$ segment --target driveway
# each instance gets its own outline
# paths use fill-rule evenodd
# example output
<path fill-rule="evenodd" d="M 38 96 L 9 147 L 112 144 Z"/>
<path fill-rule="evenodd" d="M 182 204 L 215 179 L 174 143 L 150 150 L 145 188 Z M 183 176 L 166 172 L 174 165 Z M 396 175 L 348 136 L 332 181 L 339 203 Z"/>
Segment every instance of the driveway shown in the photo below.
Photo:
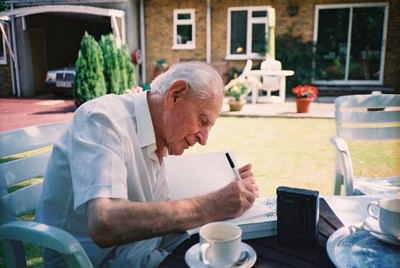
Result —
<path fill-rule="evenodd" d="M 76 108 L 73 99 L 58 99 L 50 95 L 46 95 L 35 98 L 0 98 L 0 132 L 23 127 L 40 124 L 70 120 Z M 222 110 L 222 116 L 247 117 L 281 117 L 304 118 L 334 118 L 334 97 L 319 97 L 311 105 L 309 113 L 297 113 L 294 99 L 287 98 L 285 103 L 281 104 L 254 104 L 246 103 L 242 111 L 238 112 L 230 112 L 226 101 Z"/>
<path fill-rule="evenodd" d="M 76 108 L 73 99 L 56 99 L 51 95 L 34 98 L 0 98 L 0 132 L 18 128 L 40 124 L 70 120 Z"/>

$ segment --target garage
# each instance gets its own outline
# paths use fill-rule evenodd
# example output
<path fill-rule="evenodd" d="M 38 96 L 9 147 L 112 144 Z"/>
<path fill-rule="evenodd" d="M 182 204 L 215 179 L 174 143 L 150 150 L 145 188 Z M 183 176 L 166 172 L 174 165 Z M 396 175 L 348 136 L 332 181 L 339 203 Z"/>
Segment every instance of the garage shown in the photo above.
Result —
<path fill-rule="evenodd" d="M 99 40 L 100 36 L 111 32 L 115 35 L 117 40 L 125 42 L 125 31 L 124 12 L 119 10 L 85 6 L 61 5 L 55 5 L 51 6 L 41 6 L 25 8 L 21 8 L 6 12 L 1 13 L 1 19 L 7 27 L 10 32 L 7 37 L 7 42 L 8 49 L 14 56 L 10 63 L 11 74 L 13 90 L 13 95 L 27 97 L 39 95 L 47 92 L 44 82 L 47 70 L 62 68 L 74 65 L 80 48 L 80 43 L 85 31 Z"/>

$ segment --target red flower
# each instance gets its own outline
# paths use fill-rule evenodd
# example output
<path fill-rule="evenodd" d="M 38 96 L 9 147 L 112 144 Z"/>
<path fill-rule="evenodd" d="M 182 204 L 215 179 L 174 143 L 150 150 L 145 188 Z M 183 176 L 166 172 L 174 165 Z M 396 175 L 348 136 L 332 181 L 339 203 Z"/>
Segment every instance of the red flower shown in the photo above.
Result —
<path fill-rule="evenodd" d="M 297 98 L 313 98 L 313 99 L 317 98 L 318 94 L 318 89 L 317 87 L 306 84 L 304 85 L 299 85 L 297 86 L 292 88 L 292 92 L 295 93 Z"/>

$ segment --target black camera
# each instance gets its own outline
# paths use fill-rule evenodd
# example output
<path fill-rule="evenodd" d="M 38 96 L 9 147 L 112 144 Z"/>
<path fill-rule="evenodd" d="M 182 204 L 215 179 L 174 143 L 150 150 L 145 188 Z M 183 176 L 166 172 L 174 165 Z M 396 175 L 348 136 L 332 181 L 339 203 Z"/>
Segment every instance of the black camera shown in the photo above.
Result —
<path fill-rule="evenodd" d="M 317 191 L 279 186 L 276 191 L 277 193 L 277 237 L 279 245 L 289 246 L 304 249 L 315 250 L 317 243 L 317 226 L 319 218 L 319 192 Z"/>

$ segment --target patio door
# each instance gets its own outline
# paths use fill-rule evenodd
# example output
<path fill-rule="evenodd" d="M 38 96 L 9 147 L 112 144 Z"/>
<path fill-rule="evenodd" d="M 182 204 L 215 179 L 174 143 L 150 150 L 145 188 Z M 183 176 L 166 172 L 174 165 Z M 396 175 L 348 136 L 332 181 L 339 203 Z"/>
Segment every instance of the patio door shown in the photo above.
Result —
<path fill-rule="evenodd" d="M 387 16 L 387 3 L 373 4 L 336 5 L 320 6 L 316 6 L 316 19 L 314 35 L 315 45 L 313 67 L 313 83 L 324 84 L 345 84 L 383 85 L 383 74 Z"/>

